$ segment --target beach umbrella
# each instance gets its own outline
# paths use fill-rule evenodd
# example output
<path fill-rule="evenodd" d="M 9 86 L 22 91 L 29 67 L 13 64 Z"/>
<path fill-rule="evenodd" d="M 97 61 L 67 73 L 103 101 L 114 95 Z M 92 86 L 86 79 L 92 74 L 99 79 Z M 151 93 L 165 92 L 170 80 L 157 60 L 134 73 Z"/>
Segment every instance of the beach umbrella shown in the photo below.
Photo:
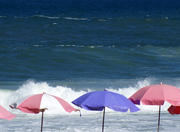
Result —
<path fill-rule="evenodd" d="M 128 112 L 126 111 L 130 110 L 130 112 L 135 112 L 139 110 L 139 108 L 137 107 L 129 100 L 124 96 L 116 93 L 105 90 L 103 91 L 96 91 L 87 93 L 74 100 L 72 103 L 86 110 L 95 111 L 103 111 L 102 131 L 102 132 L 104 131 L 104 127 L 105 111 L 105 107 L 107 107 L 115 111 Z"/>
<path fill-rule="evenodd" d="M 135 104 L 141 105 L 140 104 L 140 102 L 145 105 L 158 105 L 159 107 L 158 123 L 157 132 L 159 132 L 160 120 L 161 105 L 163 105 L 165 101 L 166 101 L 171 104 L 176 106 L 176 104 L 177 106 L 179 101 L 180 103 L 180 89 L 177 88 L 173 86 L 164 84 L 161 83 L 161 84 L 150 85 L 142 88 L 133 94 L 129 99 Z"/>
<path fill-rule="evenodd" d="M 78 109 L 73 108 L 71 105 L 61 98 L 56 96 L 45 93 L 41 93 L 43 94 L 36 94 L 31 96 L 24 100 L 21 104 L 17 106 L 17 109 L 21 110 L 23 112 L 28 113 L 32 113 L 36 114 L 40 112 L 42 113 L 41 120 L 41 132 L 42 132 L 43 126 L 43 120 L 44 112 L 49 109 L 50 106 L 49 105 L 47 102 L 49 102 L 49 101 L 54 104 L 57 104 L 58 107 L 62 106 L 65 111 L 67 112 L 78 111 Z"/>
<path fill-rule="evenodd" d="M 15 115 L 8 111 L 4 108 L 1 106 L 0 107 L 0 118 L 2 119 L 11 120 L 16 117 L 15 116 Z"/>
<path fill-rule="evenodd" d="M 180 106 L 175 106 L 171 105 L 168 109 L 168 112 L 171 114 L 180 114 Z"/>

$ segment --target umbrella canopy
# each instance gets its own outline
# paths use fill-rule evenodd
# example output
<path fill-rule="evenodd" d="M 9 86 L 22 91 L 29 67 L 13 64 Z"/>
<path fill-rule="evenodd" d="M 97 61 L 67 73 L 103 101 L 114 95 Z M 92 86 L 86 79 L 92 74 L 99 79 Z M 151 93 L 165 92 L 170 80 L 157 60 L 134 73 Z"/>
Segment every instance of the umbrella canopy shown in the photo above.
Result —
<path fill-rule="evenodd" d="M 135 93 L 129 98 L 132 102 L 136 104 L 140 104 L 140 102 L 145 105 L 159 105 L 159 109 L 158 126 L 157 131 L 159 132 L 160 121 L 160 117 L 161 105 L 163 105 L 165 101 L 173 105 L 178 105 L 178 104 L 180 101 L 180 89 L 177 88 L 173 86 L 164 84 L 160 83 L 162 84 L 151 85 L 144 87 L 139 90 Z"/>
<path fill-rule="evenodd" d="M 104 121 L 105 111 L 105 107 L 107 107 L 113 110 L 118 111 L 125 112 L 129 110 L 131 111 L 129 112 L 135 112 L 139 110 L 139 108 L 137 107 L 129 100 L 124 96 L 113 92 L 108 91 L 104 90 L 106 91 L 96 91 L 87 93 L 74 100 L 72 103 L 84 109 L 94 111 L 100 111 L 104 110 L 103 115 L 102 132 L 104 131 Z"/>
<path fill-rule="evenodd" d="M 132 102 L 136 104 L 140 104 L 140 102 L 145 105 L 163 105 L 165 101 L 166 101 L 171 104 L 177 106 L 180 100 L 180 89 L 177 88 L 173 86 L 169 85 L 162 84 L 158 84 L 156 85 L 152 85 L 144 87 L 139 90 L 135 93 L 129 98 Z"/>
<path fill-rule="evenodd" d="M 41 93 L 43 94 L 39 94 L 33 95 L 24 100 L 21 104 L 17 106 L 17 109 L 21 110 L 23 112 L 28 113 L 32 113 L 36 114 L 40 112 L 42 112 L 41 125 L 41 132 L 42 132 L 43 120 L 43 115 L 44 111 L 49 109 L 50 106 L 47 105 L 50 104 L 46 102 L 54 103 L 58 105 L 63 107 L 66 112 L 78 111 L 78 109 L 73 108 L 71 105 L 64 100 L 59 97 L 45 93 Z"/>
<path fill-rule="evenodd" d="M 15 118 L 15 115 L 11 113 L 1 106 L 0 107 L 0 118 L 8 120 L 13 120 L 11 119 Z"/>
<path fill-rule="evenodd" d="M 171 114 L 180 114 L 180 106 L 175 106 L 171 105 L 168 109 L 168 112 Z"/>
<path fill-rule="evenodd" d="M 81 96 L 72 102 L 74 104 L 84 109 L 89 110 L 96 111 L 100 111 L 104 110 L 105 107 L 107 107 L 113 110 L 118 111 L 125 112 L 129 110 L 131 111 L 129 112 L 135 112 L 139 110 L 133 103 L 124 96 L 113 92 L 108 91 L 104 90 L 106 91 L 96 91 L 87 93 Z"/>

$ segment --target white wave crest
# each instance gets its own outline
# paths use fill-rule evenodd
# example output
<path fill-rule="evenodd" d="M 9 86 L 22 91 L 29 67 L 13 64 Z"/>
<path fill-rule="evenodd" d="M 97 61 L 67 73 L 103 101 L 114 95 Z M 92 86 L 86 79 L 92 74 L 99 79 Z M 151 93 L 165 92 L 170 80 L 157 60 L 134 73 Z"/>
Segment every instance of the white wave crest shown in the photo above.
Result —
<path fill-rule="evenodd" d="M 84 21 L 89 20 L 86 18 L 80 18 L 68 17 L 64 17 L 64 19 L 69 20 Z"/>
<path fill-rule="evenodd" d="M 51 16 L 39 15 L 35 15 L 32 17 L 37 17 L 50 19 L 59 19 L 59 17 Z"/>
<path fill-rule="evenodd" d="M 73 106 L 77 108 L 76 106 L 75 106 L 71 103 L 73 100 L 86 93 L 91 91 L 93 90 L 88 89 L 77 91 L 76 91 L 71 88 L 66 87 L 62 86 L 52 86 L 46 82 L 36 82 L 31 80 L 26 82 L 22 85 L 19 88 L 19 89 L 13 91 L 9 90 L 0 90 L 0 94 L 1 98 L 0 105 L 1 105 L 11 111 L 13 110 L 9 109 L 9 104 L 11 104 L 15 103 L 19 104 L 26 98 L 34 94 L 39 94 L 45 92 L 59 97 L 65 100 L 71 104 Z M 139 89 L 145 86 L 150 85 L 151 81 L 147 79 L 148 80 L 139 81 L 133 86 L 123 87 L 117 88 L 119 89 L 106 88 L 106 90 L 107 90 L 121 94 L 127 97 L 128 98 Z M 153 106 L 139 105 L 141 106 L 137 106 L 141 109 L 141 112 L 149 112 L 158 111 L 158 106 Z M 170 105 L 168 103 L 164 103 L 166 104 L 162 106 L 162 111 L 167 111 L 167 109 Z M 50 112 L 49 114 L 65 114 L 64 110 L 62 109 L 63 110 L 58 110 L 57 113 L 53 111 L 53 113 Z M 86 113 L 89 114 L 93 112 L 82 110 L 83 113 Z M 50 106 L 54 104 L 48 104 Z M 112 111 L 110 110 L 108 109 L 108 111 Z"/>

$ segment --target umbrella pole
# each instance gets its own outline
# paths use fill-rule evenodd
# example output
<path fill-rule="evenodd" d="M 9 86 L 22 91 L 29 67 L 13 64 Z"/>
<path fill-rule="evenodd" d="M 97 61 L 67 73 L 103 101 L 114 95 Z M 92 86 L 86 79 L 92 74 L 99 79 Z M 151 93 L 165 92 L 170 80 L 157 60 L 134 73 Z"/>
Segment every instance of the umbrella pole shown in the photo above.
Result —
<path fill-rule="evenodd" d="M 41 132 L 42 132 L 43 126 L 43 121 L 44 111 L 42 111 L 41 122 Z"/>
<path fill-rule="evenodd" d="M 158 121 L 158 125 L 157 132 L 159 132 L 160 122 L 160 115 L 161 109 L 161 105 L 159 105 L 159 112 Z"/>
<path fill-rule="evenodd" d="M 104 125 L 105 113 L 105 106 L 103 111 L 103 115 L 102 128 L 102 132 L 104 132 Z"/>

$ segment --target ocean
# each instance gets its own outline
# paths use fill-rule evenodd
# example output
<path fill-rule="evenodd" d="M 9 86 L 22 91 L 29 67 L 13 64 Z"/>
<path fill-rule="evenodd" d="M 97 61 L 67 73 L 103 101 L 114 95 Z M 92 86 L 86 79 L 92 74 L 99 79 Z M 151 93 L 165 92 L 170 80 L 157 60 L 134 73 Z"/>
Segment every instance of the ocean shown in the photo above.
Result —
<path fill-rule="evenodd" d="M 1 97 L 0 104 L 12 113 L 16 114 L 16 118 L 10 121 L 0 119 L 0 132 L 36 132 L 40 131 L 40 114 L 26 114 L 19 111 L 10 109 L 8 104 L 19 103 L 25 98 L 31 95 L 46 92 L 61 97 L 70 103 L 78 97 L 88 92 L 98 90 L 108 90 L 122 94 L 128 98 L 139 89 L 147 85 L 163 83 L 175 86 L 180 88 L 180 15 L 180 2 L 177 0 L 135 0 L 69 0 L 65 1 L 61 0 L 31 0 L 27 1 L 23 0 L 0 0 L 0 95 Z M 75 112 L 70 114 L 65 113 L 61 108 L 60 110 L 45 112 L 44 127 L 44 132 L 97 132 L 101 131 L 102 116 L 102 112 L 93 112 L 81 110 L 82 116 Z M 139 105 L 140 111 L 135 113 L 124 113 L 107 110 L 105 120 L 105 132 L 123 132 L 152 132 L 156 131 L 157 127 L 158 107 Z M 178 132 L 180 129 L 179 123 L 180 119 L 179 115 L 170 115 L 167 111 L 170 104 L 166 103 L 162 107 L 161 124 L 160 131 L 167 132 L 171 131 Z"/>

